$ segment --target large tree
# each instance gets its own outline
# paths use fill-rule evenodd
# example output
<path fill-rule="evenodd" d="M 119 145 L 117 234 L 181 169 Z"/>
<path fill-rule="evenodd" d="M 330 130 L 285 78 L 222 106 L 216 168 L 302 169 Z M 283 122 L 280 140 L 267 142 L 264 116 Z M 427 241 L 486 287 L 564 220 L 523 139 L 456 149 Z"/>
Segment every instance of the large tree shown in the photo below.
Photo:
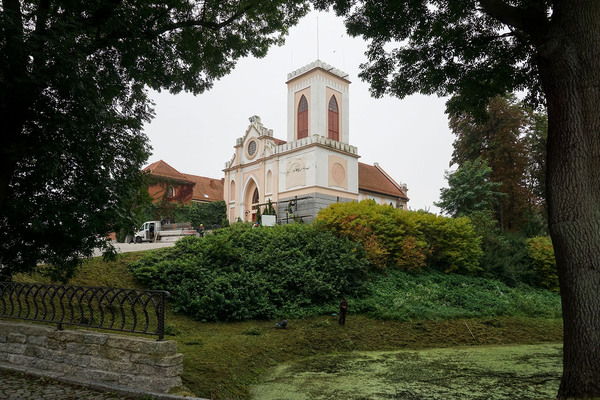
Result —
<path fill-rule="evenodd" d="M 280 43 L 288 28 L 307 12 L 306 3 L 289 0 L 223 0 L 215 1 L 171 0 L 1 0 L 0 6 L 0 118 L 2 137 L 0 152 L 0 279 L 10 277 L 14 272 L 31 270 L 40 262 L 53 263 L 59 279 L 68 277 L 83 257 L 90 255 L 93 248 L 103 244 L 102 238 L 119 220 L 130 216 L 122 200 L 136 196 L 139 187 L 139 170 L 149 155 L 149 147 L 141 126 L 152 117 L 151 103 L 147 95 L 147 88 L 201 93 L 233 68 L 237 59 L 246 55 L 264 56 L 269 46 Z"/>
<path fill-rule="evenodd" d="M 402 97 L 416 92 L 454 96 L 447 106 L 450 113 L 467 110 L 483 112 L 489 98 L 519 90 L 527 90 L 531 102 L 545 103 L 548 114 L 548 126 L 546 192 L 549 227 L 556 255 L 562 300 L 564 327 L 563 374 L 558 396 L 579 398 L 600 396 L 600 199 L 600 27 L 600 2 L 596 0 L 416 0 L 394 1 L 368 0 L 316 0 L 323 8 L 332 5 L 338 14 L 346 16 L 347 29 L 351 35 L 361 35 L 369 41 L 368 62 L 362 65 L 361 77 L 369 81 L 375 96 L 390 94 Z"/>
<path fill-rule="evenodd" d="M 524 140 L 528 159 L 528 165 L 526 169 L 526 185 L 531 196 L 530 200 L 530 204 L 540 207 L 545 215 L 546 213 L 545 193 L 546 175 L 546 151 L 548 131 L 548 116 L 545 112 L 533 112 L 529 113 L 529 121 Z"/>
<path fill-rule="evenodd" d="M 470 114 L 466 112 L 451 116 L 449 125 L 456 138 L 453 144 L 454 149 L 451 162 L 460 166 L 467 161 L 473 161 L 480 157 L 486 160 L 491 169 L 491 180 L 500 184 L 499 191 L 505 194 L 494 211 L 501 227 L 505 230 L 518 231 L 525 225 L 531 198 L 527 184 L 527 177 L 532 175 L 527 173 L 528 161 L 525 133 L 531 120 L 529 111 L 518 103 L 514 96 L 498 96 L 491 99 L 486 108 L 485 121 L 479 121 Z"/>
<path fill-rule="evenodd" d="M 475 213 L 482 212 L 492 213 L 498 204 L 503 194 L 499 190 L 501 183 L 495 182 L 491 179 L 492 169 L 487 163 L 487 161 L 481 158 L 477 158 L 474 160 L 466 160 L 453 172 L 446 172 L 446 177 L 449 187 L 440 189 L 440 201 L 435 203 L 444 212 L 454 217 L 469 216 Z"/>

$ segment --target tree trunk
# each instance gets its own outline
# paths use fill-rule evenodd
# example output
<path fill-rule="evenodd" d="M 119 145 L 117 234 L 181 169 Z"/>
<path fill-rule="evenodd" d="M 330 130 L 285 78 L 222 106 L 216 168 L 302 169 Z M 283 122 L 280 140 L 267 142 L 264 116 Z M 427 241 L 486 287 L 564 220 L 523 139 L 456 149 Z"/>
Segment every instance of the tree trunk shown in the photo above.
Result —
<path fill-rule="evenodd" d="M 3 78 L 3 87 L 0 93 L 0 118 L 3 141 L 0 151 L 0 219 L 3 215 L 4 209 L 9 190 L 9 186 L 14 173 L 23 143 L 22 133 L 23 123 L 27 110 L 32 103 L 29 82 L 27 75 L 27 66 L 28 60 L 25 52 L 23 26 L 21 11 L 21 3 L 17 0 L 2 0 L 5 36 L 0 51 L 0 58 L 7 60 L 0 67 L 0 74 Z"/>
<path fill-rule="evenodd" d="M 549 34 L 544 45 L 538 47 L 538 64 L 547 101 L 549 119 L 547 157 L 547 199 L 550 231 L 556 255 L 562 302 L 564 335 L 563 375 L 558 395 L 559 399 L 600 397 L 600 108 L 600 3 L 596 0 L 556 2 Z"/>

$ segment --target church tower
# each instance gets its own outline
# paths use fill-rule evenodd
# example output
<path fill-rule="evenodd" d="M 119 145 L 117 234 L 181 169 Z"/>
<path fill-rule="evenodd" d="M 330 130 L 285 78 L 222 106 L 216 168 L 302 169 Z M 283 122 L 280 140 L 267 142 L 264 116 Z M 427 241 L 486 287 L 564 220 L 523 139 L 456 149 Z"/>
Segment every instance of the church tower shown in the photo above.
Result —
<path fill-rule="evenodd" d="M 349 108 L 349 82 L 347 74 L 321 61 L 316 61 L 288 74 L 287 86 L 288 90 L 288 118 L 287 141 L 291 142 L 315 135 L 321 136 L 345 144 L 349 144 L 348 112 Z"/>
<path fill-rule="evenodd" d="M 228 204 L 229 221 L 234 221 L 238 218 L 247 221 L 255 220 L 258 208 L 270 202 L 276 205 L 277 216 L 288 221 L 300 218 L 308 223 L 316 216 L 317 212 L 332 203 L 359 200 L 358 179 L 358 149 L 349 143 L 349 82 L 347 74 L 321 61 L 317 60 L 289 74 L 287 81 L 287 141 L 279 140 L 273 136 L 273 131 L 265 127 L 258 116 L 250 117 L 250 124 L 244 136 L 236 141 L 234 157 L 226 164 L 224 197 Z"/>

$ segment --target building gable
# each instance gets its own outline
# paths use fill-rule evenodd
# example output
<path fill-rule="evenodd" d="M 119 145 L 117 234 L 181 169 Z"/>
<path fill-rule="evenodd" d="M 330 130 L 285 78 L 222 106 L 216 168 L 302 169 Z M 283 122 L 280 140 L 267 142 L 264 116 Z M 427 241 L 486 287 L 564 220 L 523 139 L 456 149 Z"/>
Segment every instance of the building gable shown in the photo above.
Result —
<path fill-rule="evenodd" d="M 226 163 L 225 169 L 232 168 L 243 165 L 254 163 L 271 156 L 276 153 L 276 147 L 287 142 L 273 137 L 273 130 L 265 127 L 262 123 L 260 117 L 256 115 L 250 118 L 250 123 L 245 132 L 244 136 L 236 140 L 235 152 L 230 161 Z"/>
<path fill-rule="evenodd" d="M 223 200 L 223 179 L 215 179 L 188 174 L 181 173 L 161 159 L 147 166 L 142 170 L 149 173 L 151 180 L 148 190 L 150 194 L 156 202 L 165 200 L 168 203 L 173 203 L 188 204 L 191 202 L 209 202 Z"/>
<path fill-rule="evenodd" d="M 182 174 L 174 168 L 162 160 L 160 160 L 147 166 L 142 170 L 148 172 L 152 175 L 158 178 L 165 178 L 169 180 L 179 181 L 181 183 L 190 183 L 190 181 Z"/>
<path fill-rule="evenodd" d="M 406 193 L 407 190 L 405 185 L 400 185 L 393 180 L 376 162 L 373 166 L 359 162 L 359 172 L 358 181 L 359 191 L 364 191 L 387 196 L 396 197 L 408 201 L 409 199 Z"/>

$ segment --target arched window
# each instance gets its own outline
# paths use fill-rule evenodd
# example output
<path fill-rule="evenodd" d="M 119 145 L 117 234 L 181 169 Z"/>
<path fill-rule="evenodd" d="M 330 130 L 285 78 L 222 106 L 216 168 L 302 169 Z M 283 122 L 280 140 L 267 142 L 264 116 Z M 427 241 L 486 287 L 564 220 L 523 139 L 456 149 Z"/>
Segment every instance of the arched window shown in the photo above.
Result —
<path fill-rule="evenodd" d="M 252 200 L 252 204 L 254 205 L 259 203 L 259 192 L 257 188 L 256 188 L 253 194 Z"/>
<path fill-rule="evenodd" d="M 230 184 L 230 187 L 229 200 L 232 201 L 236 199 L 235 186 L 235 182 L 233 179 Z"/>
<path fill-rule="evenodd" d="M 334 140 L 339 141 L 339 119 L 338 104 L 333 94 L 329 101 L 328 110 L 328 138 Z"/>
<path fill-rule="evenodd" d="M 175 188 L 173 186 L 169 186 L 167 195 L 170 197 L 174 197 L 175 195 Z"/>
<path fill-rule="evenodd" d="M 298 118 L 297 116 L 298 124 L 298 139 L 308 137 L 308 103 L 306 97 L 302 95 L 299 102 L 298 109 Z"/>
<path fill-rule="evenodd" d="M 272 180 L 274 179 L 272 177 L 273 175 L 271 170 L 270 169 L 267 173 L 266 189 L 266 193 L 272 193 L 272 188 L 273 184 Z"/>

